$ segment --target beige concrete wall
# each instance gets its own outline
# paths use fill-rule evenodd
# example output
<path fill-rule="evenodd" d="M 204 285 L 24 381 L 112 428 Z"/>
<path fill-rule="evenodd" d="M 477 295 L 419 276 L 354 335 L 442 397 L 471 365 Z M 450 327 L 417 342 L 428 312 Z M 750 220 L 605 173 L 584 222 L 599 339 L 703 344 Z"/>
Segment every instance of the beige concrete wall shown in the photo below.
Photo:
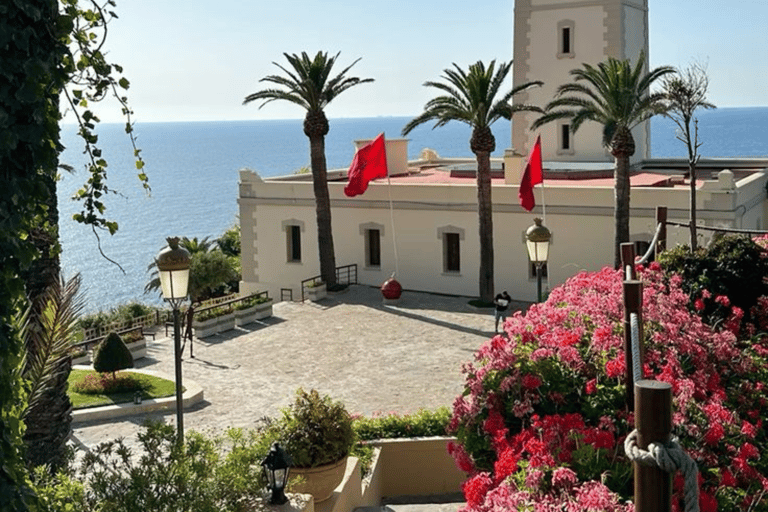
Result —
<path fill-rule="evenodd" d="M 395 269 L 395 251 L 393 239 L 397 241 L 398 279 L 405 289 L 471 296 L 478 296 L 479 243 L 475 184 L 471 180 L 465 185 L 392 185 L 394 236 L 389 207 L 389 193 L 386 184 L 372 183 L 364 195 L 351 199 L 343 195 L 344 182 L 329 183 L 337 266 L 357 264 L 359 283 L 379 287 Z M 319 274 L 314 201 L 311 182 L 260 180 L 251 173 L 242 173 L 240 215 L 243 234 L 243 292 L 268 290 L 279 301 L 281 288 L 292 288 L 294 300 L 300 300 L 300 281 Z M 554 287 L 581 270 L 596 270 L 613 263 L 614 211 L 614 191 L 612 186 L 596 187 L 557 186 L 547 185 L 545 191 L 547 205 L 545 223 L 553 234 L 549 264 L 549 284 Z M 530 214 L 518 206 L 518 185 L 494 184 L 492 195 L 494 210 L 495 286 L 497 290 L 507 289 L 515 300 L 535 300 L 536 286 L 534 277 L 529 275 L 524 232 L 542 212 L 542 190 L 538 186 L 534 193 L 537 206 Z M 753 228 L 759 223 L 766 227 L 765 194 L 766 173 L 759 173 L 730 187 L 727 181 L 709 180 L 698 192 L 698 216 L 701 223 Z M 657 205 L 667 205 L 670 220 L 684 222 L 688 220 L 689 201 L 687 188 L 636 187 L 631 190 L 630 239 L 650 241 L 655 230 L 655 209 Z M 442 271 L 443 248 L 439 233 L 445 227 L 462 231 L 460 274 L 447 274 Z M 380 268 L 366 268 L 362 230 L 373 222 L 382 230 Z M 301 263 L 286 262 L 286 234 L 281 227 L 286 221 L 303 223 Z M 670 228 L 669 245 L 687 241 L 687 230 Z"/>

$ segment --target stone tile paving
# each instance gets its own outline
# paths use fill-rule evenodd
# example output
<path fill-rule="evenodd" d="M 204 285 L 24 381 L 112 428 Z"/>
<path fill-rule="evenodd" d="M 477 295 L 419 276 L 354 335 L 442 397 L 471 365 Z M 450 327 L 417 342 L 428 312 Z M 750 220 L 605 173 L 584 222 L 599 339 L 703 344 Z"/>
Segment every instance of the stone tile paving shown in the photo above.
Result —
<path fill-rule="evenodd" d="M 481 343 L 493 335 L 493 310 L 479 310 L 467 305 L 468 298 L 405 291 L 397 305 L 383 305 L 379 289 L 355 284 L 346 292 L 312 303 L 281 302 L 274 305 L 272 318 L 233 331 L 194 342 L 194 358 L 189 358 L 189 346 L 184 352 L 183 377 L 194 380 L 203 387 L 205 400 L 184 412 L 185 430 L 223 430 L 230 426 L 250 428 L 259 417 L 275 415 L 292 401 L 294 392 L 298 387 L 313 388 L 343 402 L 351 413 L 371 414 L 393 412 L 406 413 L 449 405 L 462 390 L 461 364 L 471 359 Z M 175 410 L 97 422 L 73 424 L 74 436 L 86 448 L 104 441 L 123 436 L 131 446 L 141 425 L 147 418 L 175 423 Z M 147 358 L 137 361 L 137 366 L 174 376 L 173 342 L 161 332 L 157 341 L 149 345 Z M 521 309 L 527 305 L 518 303 L 512 306 Z"/>

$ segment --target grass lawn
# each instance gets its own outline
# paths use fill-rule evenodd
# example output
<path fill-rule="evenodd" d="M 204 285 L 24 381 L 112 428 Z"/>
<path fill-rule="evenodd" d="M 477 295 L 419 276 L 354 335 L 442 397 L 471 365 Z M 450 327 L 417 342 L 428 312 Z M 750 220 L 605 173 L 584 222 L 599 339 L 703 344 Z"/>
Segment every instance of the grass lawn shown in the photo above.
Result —
<path fill-rule="evenodd" d="M 93 370 L 72 370 L 68 380 L 69 386 L 68 394 L 75 410 L 79 409 L 132 402 L 134 397 L 134 392 L 124 392 L 108 394 L 82 394 L 73 391 L 73 384 L 83 379 L 90 374 L 98 374 Z M 142 399 L 151 399 L 167 397 L 175 395 L 175 382 L 165 379 L 144 374 L 134 374 L 144 385 L 141 393 Z"/>

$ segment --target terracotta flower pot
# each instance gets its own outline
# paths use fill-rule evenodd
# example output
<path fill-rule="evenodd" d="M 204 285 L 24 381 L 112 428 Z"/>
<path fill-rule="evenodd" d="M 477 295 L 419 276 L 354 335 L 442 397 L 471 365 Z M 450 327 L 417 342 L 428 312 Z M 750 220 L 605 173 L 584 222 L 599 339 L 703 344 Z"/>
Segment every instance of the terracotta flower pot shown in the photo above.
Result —
<path fill-rule="evenodd" d="M 301 476 L 304 480 L 302 483 L 293 485 L 292 492 L 307 494 L 312 494 L 315 503 L 321 502 L 330 498 L 335 488 L 342 482 L 346 470 L 347 456 L 338 461 L 338 462 L 312 468 L 291 468 L 290 474 Z"/>

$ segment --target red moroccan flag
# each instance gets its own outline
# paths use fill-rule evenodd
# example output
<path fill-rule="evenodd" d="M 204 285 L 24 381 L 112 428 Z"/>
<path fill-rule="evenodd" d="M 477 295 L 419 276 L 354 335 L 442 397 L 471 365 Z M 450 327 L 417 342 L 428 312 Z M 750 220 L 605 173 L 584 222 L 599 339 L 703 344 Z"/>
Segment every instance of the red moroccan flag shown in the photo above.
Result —
<path fill-rule="evenodd" d="M 524 172 L 521 181 L 518 194 L 521 206 L 529 212 L 535 207 L 533 188 L 536 184 L 543 183 L 543 171 L 541 151 L 541 143 L 539 135 L 529 155 L 528 161 Z"/>
<path fill-rule="evenodd" d="M 385 146 L 384 134 L 382 133 L 371 142 L 362 147 L 356 152 L 348 173 L 348 184 L 343 191 L 347 196 L 351 197 L 362 194 L 366 191 L 369 182 L 374 179 L 386 177 L 387 173 L 386 151 Z"/>

